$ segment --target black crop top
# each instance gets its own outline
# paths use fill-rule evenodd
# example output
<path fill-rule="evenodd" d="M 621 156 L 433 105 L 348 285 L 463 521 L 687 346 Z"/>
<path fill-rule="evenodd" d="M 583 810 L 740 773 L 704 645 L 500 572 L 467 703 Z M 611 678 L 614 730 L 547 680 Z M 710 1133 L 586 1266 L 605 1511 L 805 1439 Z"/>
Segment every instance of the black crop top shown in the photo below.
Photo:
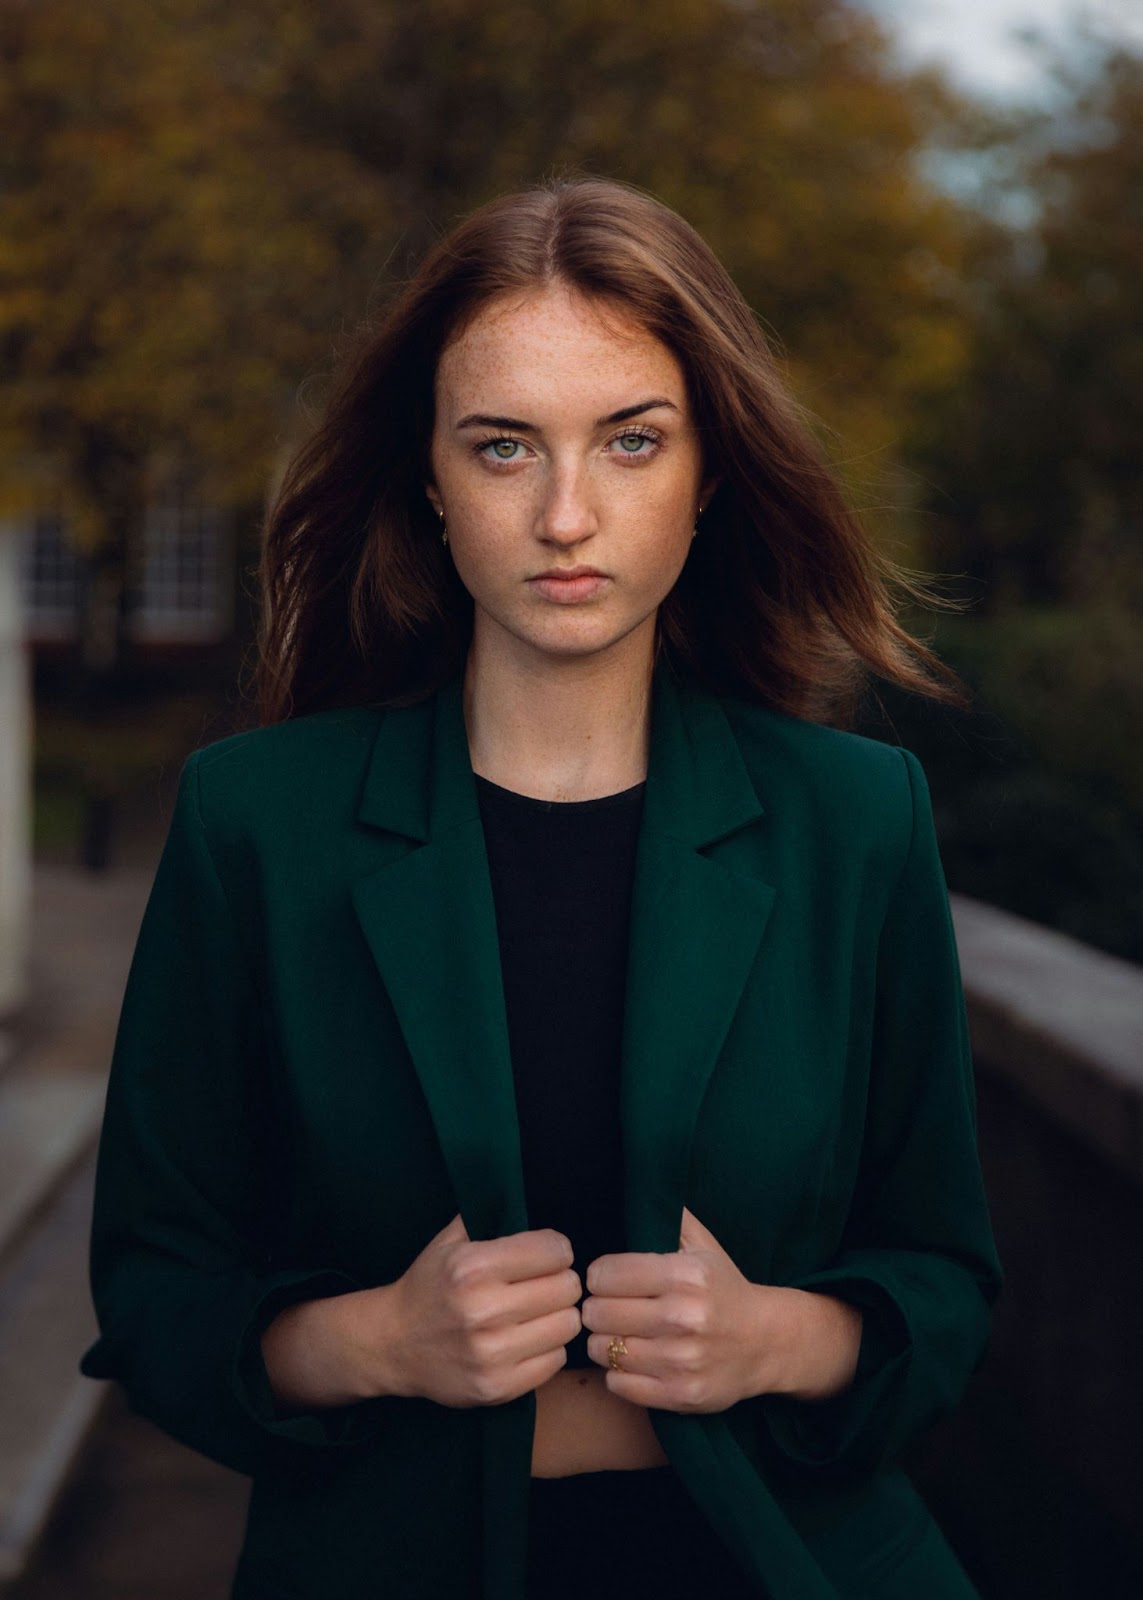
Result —
<path fill-rule="evenodd" d="M 596 1256 L 624 1250 L 622 1148 L 619 1114 L 620 1054 L 632 881 L 645 782 L 618 793 L 584 801 L 552 802 L 522 795 L 475 774 L 495 904 L 508 1029 L 520 1129 L 526 1203 L 531 1228 L 554 1226 L 570 1238 L 580 1279 Z M 589 1367 L 586 1328 L 568 1346 L 568 1366 Z"/>

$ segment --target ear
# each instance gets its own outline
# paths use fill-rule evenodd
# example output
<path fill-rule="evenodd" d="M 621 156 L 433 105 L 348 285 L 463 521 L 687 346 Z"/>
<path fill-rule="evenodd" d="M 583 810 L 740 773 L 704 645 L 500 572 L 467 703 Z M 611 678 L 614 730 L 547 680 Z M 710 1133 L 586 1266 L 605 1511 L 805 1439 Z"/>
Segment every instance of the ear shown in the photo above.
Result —
<path fill-rule="evenodd" d="M 443 503 L 435 485 L 430 482 L 426 482 L 424 486 L 426 495 L 430 502 L 436 515 L 439 517 L 443 514 Z"/>
<path fill-rule="evenodd" d="M 714 475 L 706 480 L 701 486 L 698 499 L 698 504 L 704 512 L 708 507 L 722 481 L 722 475 Z"/>

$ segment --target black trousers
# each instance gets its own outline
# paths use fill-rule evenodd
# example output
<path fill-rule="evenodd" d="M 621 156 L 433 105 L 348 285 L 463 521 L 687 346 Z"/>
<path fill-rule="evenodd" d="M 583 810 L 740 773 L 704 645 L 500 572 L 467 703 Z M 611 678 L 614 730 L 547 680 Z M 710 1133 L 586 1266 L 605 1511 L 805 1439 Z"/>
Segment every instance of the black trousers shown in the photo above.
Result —
<path fill-rule="evenodd" d="M 720 1600 L 760 1600 L 761 1589 L 748 1578 L 690 1498 L 671 1464 L 652 1468 L 575 1474 L 564 1478 L 531 1479 L 527 1589 L 527 1600 L 579 1600 L 637 1600 L 646 1595 L 658 1600 L 696 1600 L 696 1596 L 717 1595 Z"/>

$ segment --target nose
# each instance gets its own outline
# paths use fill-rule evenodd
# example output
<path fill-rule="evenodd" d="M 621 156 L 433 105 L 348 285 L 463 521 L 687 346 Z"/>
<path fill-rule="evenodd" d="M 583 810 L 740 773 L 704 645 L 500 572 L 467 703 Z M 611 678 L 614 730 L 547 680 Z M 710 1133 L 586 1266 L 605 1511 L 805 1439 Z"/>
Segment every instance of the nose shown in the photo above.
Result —
<path fill-rule="evenodd" d="M 562 546 L 571 546 L 592 535 L 596 531 L 597 522 L 584 474 L 570 463 L 566 468 L 553 474 L 540 515 L 539 533 L 541 538 Z"/>

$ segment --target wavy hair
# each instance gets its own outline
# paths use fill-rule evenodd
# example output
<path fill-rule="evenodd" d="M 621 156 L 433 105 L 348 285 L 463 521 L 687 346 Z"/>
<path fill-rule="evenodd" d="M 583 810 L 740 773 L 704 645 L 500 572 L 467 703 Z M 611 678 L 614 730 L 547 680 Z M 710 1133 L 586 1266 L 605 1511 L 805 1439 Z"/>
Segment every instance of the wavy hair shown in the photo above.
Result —
<path fill-rule="evenodd" d="M 377 318 L 358 327 L 337 365 L 319 424 L 290 460 L 267 516 L 258 573 L 262 603 L 254 681 L 263 723 L 353 703 L 410 704 L 431 694 L 463 667 L 472 635 L 473 603 L 439 537 L 437 519 L 426 497 L 437 363 L 443 351 L 492 297 L 560 281 L 621 308 L 672 350 L 683 370 L 704 458 L 704 476 L 721 476 L 679 577 L 657 613 L 654 650 L 714 693 L 745 698 L 805 719 L 850 727 L 873 676 L 962 708 L 972 699 L 958 675 L 902 626 L 897 616 L 906 603 L 961 609 L 876 547 L 851 507 L 805 415 L 783 382 L 757 318 L 709 246 L 679 214 L 632 184 L 593 176 L 563 176 L 489 200 L 435 241 Z"/>

